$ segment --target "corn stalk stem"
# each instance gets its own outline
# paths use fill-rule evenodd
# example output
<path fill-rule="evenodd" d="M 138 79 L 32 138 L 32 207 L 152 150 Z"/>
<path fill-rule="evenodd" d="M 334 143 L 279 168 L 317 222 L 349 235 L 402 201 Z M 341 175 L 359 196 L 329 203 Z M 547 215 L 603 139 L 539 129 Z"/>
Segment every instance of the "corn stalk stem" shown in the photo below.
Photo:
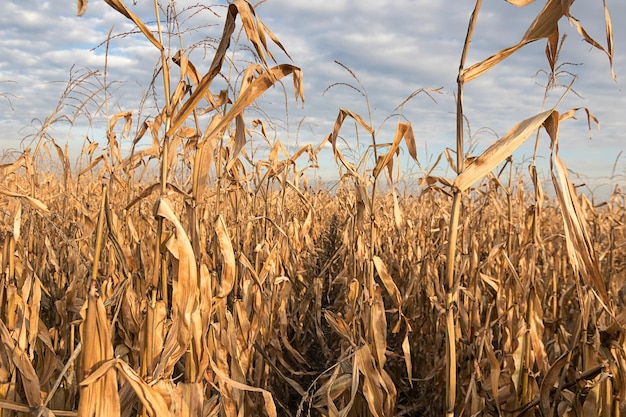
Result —
<path fill-rule="evenodd" d="M 92 264 L 91 284 L 94 285 L 98 276 L 99 264 L 103 244 L 102 239 L 104 227 L 105 212 L 107 191 L 107 186 L 105 185 L 103 189 L 101 204 L 98 220 L 96 236 L 96 244 L 93 265 Z"/>
<path fill-rule="evenodd" d="M 458 234 L 458 227 L 461 205 L 462 191 L 455 189 L 452 204 L 448 234 L 446 268 L 446 388 L 446 417 L 454 416 L 456 397 L 456 329 L 454 305 L 455 291 L 455 268 L 456 246 Z M 457 80 L 458 88 L 456 106 L 456 138 L 457 174 L 463 173 L 465 161 L 464 157 L 463 116 L 463 90 L 464 82 L 462 78 L 462 74 L 479 10 L 483 0 L 477 0 L 471 16 L 459 66 L 459 72 Z"/>
<path fill-rule="evenodd" d="M 456 398 L 456 349 L 455 314 L 453 306 L 454 300 L 454 281 L 455 269 L 456 243 L 458 235 L 458 226 L 460 210 L 461 195 L 461 191 L 455 191 L 451 212 L 447 250 L 446 281 L 446 366 L 446 416 L 454 416 L 454 410 Z"/>

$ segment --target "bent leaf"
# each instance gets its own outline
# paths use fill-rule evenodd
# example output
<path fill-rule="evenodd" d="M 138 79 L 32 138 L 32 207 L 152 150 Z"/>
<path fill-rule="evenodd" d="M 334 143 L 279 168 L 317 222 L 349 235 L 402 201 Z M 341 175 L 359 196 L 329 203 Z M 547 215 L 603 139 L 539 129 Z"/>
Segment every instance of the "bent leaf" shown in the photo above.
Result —
<path fill-rule="evenodd" d="M 544 121 L 556 111 L 551 109 L 523 121 L 516 125 L 504 136 L 496 141 L 479 156 L 470 163 L 466 167 L 456 178 L 453 185 L 463 192 L 466 189 L 489 173 L 515 151 L 518 147 L 522 145 L 530 135 L 543 125 Z"/>

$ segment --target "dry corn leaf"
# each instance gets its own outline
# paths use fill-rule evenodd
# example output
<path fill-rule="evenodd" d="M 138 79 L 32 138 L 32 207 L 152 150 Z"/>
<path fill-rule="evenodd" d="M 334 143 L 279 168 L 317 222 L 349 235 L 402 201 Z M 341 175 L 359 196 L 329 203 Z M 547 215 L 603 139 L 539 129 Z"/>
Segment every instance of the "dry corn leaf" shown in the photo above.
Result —
<path fill-rule="evenodd" d="M 237 7 L 231 4 L 229 6 L 226 20 L 220 42 L 215 52 L 214 58 L 208 71 L 200 81 L 194 91 L 181 108 L 173 117 L 170 129 L 167 133 L 168 136 L 172 135 L 177 130 L 196 107 L 200 101 L 208 92 L 212 82 L 221 70 L 224 60 L 226 52 L 230 44 L 230 40 L 235 28 L 235 20 L 237 13 Z"/>
<path fill-rule="evenodd" d="M 375 366 L 375 360 L 368 346 L 364 344 L 355 354 L 355 360 L 359 370 L 364 375 L 362 390 L 370 411 L 375 417 L 382 417 L 386 415 L 383 410 L 383 406 L 385 401 L 383 390 L 383 382 L 379 373 Z"/>
<path fill-rule="evenodd" d="M 509 3 L 514 5 L 518 7 L 522 7 L 530 4 L 534 2 L 536 0 L 505 0 Z"/>
<path fill-rule="evenodd" d="M 485 349 L 490 366 L 490 372 L 491 394 L 495 400 L 497 409 L 500 410 L 499 395 L 498 396 L 499 389 L 499 385 L 500 377 L 502 370 L 502 365 L 497 358 L 494 350 L 492 344 L 492 340 L 487 340 L 486 340 L 484 344 Z M 487 338 L 491 339 L 491 337 Z"/>
<path fill-rule="evenodd" d="M 313 400 L 317 399 L 314 404 L 314 407 L 319 408 L 328 406 L 328 399 L 334 400 L 347 391 L 351 387 L 353 378 L 351 374 L 343 374 L 333 378 L 329 378 L 313 395 Z"/>
<path fill-rule="evenodd" d="M 28 326 L 28 345 L 32 347 L 34 346 L 38 339 L 40 323 L 41 298 L 42 290 L 41 281 L 34 275 L 28 275 L 22 288 L 23 296 L 26 306 L 26 315 Z"/>
<path fill-rule="evenodd" d="M 552 81 L 556 83 L 557 66 L 557 62 L 559 50 L 559 32 L 558 27 L 553 32 L 548 38 L 546 44 L 545 52 L 548 63 L 550 67 L 550 76 L 552 77 Z"/>
<path fill-rule="evenodd" d="M 394 223 L 398 233 L 401 233 L 404 222 L 402 211 L 399 205 L 398 198 L 395 188 L 392 193 L 393 203 L 393 209 Z"/>
<path fill-rule="evenodd" d="M 263 25 L 258 27 L 258 21 L 254 13 L 254 9 L 250 3 L 244 0 L 237 0 L 229 5 L 225 24 L 220 43 L 216 51 L 210 69 L 200 82 L 196 89 L 174 117 L 171 127 L 166 136 L 171 136 L 195 108 L 210 86 L 213 80 L 219 73 L 223 64 L 225 54 L 230 44 L 230 39 L 235 27 L 235 20 L 238 13 L 241 15 L 242 23 L 248 38 L 253 44 L 261 61 L 265 63 L 265 52 L 272 56 L 267 49 L 264 41 L 259 35 L 268 29 Z M 294 85 L 296 92 L 296 98 L 300 97 L 304 100 L 300 70 L 294 66 L 285 64 L 277 66 L 264 72 L 262 76 L 256 79 L 254 89 L 251 84 L 246 90 L 245 98 L 241 93 L 239 98 L 229 113 L 224 116 L 225 124 L 216 131 L 221 131 L 227 124 L 247 106 L 279 79 L 290 73 L 294 73 Z M 269 36 L 276 42 L 277 40 L 273 34 Z M 285 51 L 278 41 L 279 47 Z"/>
<path fill-rule="evenodd" d="M 502 50 L 488 58 L 475 64 L 468 68 L 461 71 L 459 78 L 461 82 L 468 82 L 486 72 L 524 46 L 535 41 L 553 36 L 555 32 L 558 33 L 558 23 L 561 18 L 565 16 L 574 24 L 584 40 L 607 54 L 614 79 L 616 74 L 613 72 L 612 61 L 613 54 L 612 45 L 612 29 L 608 10 L 605 4 L 605 24 L 607 35 L 608 50 L 604 49 L 601 45 L 591 38 L 577 20 L 570 15 L 569 10 L 575 0 L 548 0 L 542 10 L 537 16 L 528 29 L 518 44 Z M 526 0 L 518 0 L 513 4 L 520 5 L 525 5 Z"/>
<path fill-rule="evenodd" d="M 193 195 L 197 200 L 202 196 L 208 184 L 209 173 L 213 160 L 213 150 L 215 145 L 219 139 L 217 135 L 215 135 L 210 138 L 207 146 L 197 146 L 193 162 L 193 181 L 192 185 Z M 207 130 L 213 131 L 215 126 L 221 121 L 221 116 L 218 114 L 212 118 Z"/>
<path fill-rule="evenodd" d="M 304 223 L 295 237 L 295 240 L 299 246 L 298 251 L 301 251 L 307 248 L 311 241 L 312 240 L 310 234 L 313 223 L 313 211 L 311 208 L 308 213 Z"/>
<path fill-rule="evenodd" d="M 122 137 L 127 136 L 130 132 L 132 124 L 132 111 L 127 111 L 125 112 L 119 112 L 112 116 L 109 122 L 107 131 L 106 135 L 111 153 L 117 160 L 118 163 L 123 160 L 121 153 L 120 147 L 118 143 L 116 134 L 114 132 L 117 122 L 122 117 L 125 121 L 124 128 L 123 126 L 121 133 Z"/>
<path fill-rule="evenodd" d="M 243 118 L 243 112 L 235 116 L 235 124 L 234 141 L 232 146 L 230 159 L 226 166 L 226 171 L 230 171 L 231 169 L 238 159 L 239 155 L 241 151 L 244 147 L 246 143 L 246 129 L 244 117 Z"/>
<path fill-rule="evenodd" d="M 0 171 L 4 177 L 7 177 L 18 169 L 25 165 L 26 159 L 25 155 L 23 153 L 17 160 L 11 163 L 7 164 L 0 164 Z"/>
<path fill-rule="evenodd" d="M 541 384 L 539 401 L 540 409 L 544 417 L 548 417 L 553 415 L 552 412 L 553 409 L 551 401 L 551 392 L 559 380 L 562 369 L 566 366 L 569 361 L 569 354 L 565 353 L 555 361 L 546 374 Z"/>
<path fill-rule="evenodd" d="M 390 274 L 383 260 L 378 256 L 374 256 L 372 259 L 377 272 L 387 291 L 390 296 L 394 299 L 396 303 L 396 307 L 401 309 L 402 305 L 402 300 L 400 292 L 398 288 Z"/>
<path fill-rule="evenodd" d="M 610 14 L 607 5 L 606 0 L 603 0 L 603 5 L 605 20 L 605 29 L 607 41 L 607 47 L 605 51 L 608 57 L 613 79 L 616 81 L 617 79 L 615 71 L 614 73 L 613 64 L 614 50 L 613 35 L 612 24 Z"/>
<path fill-rule="evenodd" d="M 113 349 L 111 341 L 111 333 L 106 311 L 103 302 L 92 287 L 91 292 L 81 312 L 84 320 L 80 327 L 80 331 L 83 348 L 81 354 L 81 368 L 85 374 L 79 378 L 83 379 L 96 370 L 100 363 L 113 358 Z M 101 378 L 89 384 L 81 384 L 78 411 L 78 417 L 101 417 L 116 416 L 120 414 L 120 403 L 115 372 L 106 372 Z"/>
<path fill-rule="evenodd" d="M 543 341 L 545 327 L 544 324 L 543 310 L 544 306 L 534 288 L 531 288 L 532 306 L 532 311 L 529 311 L 530 317 L 529 328 L 530 326 L 530 337 L 535 359 L 538 369 L 542 372 L 547 372 L 549 366 L 548 357 Z"/>
<path fill-rule="evenodd" d="M 266 43 L 264 37 L 266 35 L 282 50 L 289 59 L 292 59 L 282 44 L 272 31 L 270 31 L 260 19 L 256 20 L 259 36 L 263 41 L 262 43 L 265 50 L 267 50 L 269 56 L 271 56 L 270 52 L 267 48 Z"/>
<path fill-rule="evenodd" d="M 302 72 L 298 67 L 288 64 L 281 64 L 268 69 L 262 73 L 243 90 L 240 93 L 236 100 L 216 126 L 210 131 L 205 132 L 204 137 L 209 138 L 225 130 L 233 119 L 240 114 L 253 102 L 261 95 L 281 79 L 292 73 L 296 99 L 300 98 L 304 101 L 304 94 L 302 88 Z M 172 132 L 173 127 L 168 133 Z"/>
<path fill-rule="evenodd" d="M 411 351 L 411 347 L 409 337 L 410 332 L 407 328 L 402 344 L 402 347 L 405 365 L 407 372 L 407 376 L 409 383 L 411 387 L 413 386 L 412 367 Z"/>
<path fill-rule="evenodd" d="M 397 393 L 396 386 L 394 381 L 391 377 L 388 372 L 383 369 L 380 371 L 380 375 L 382 382 L 382 388 L 386 393 L 383 406 L 384 416 L 388 416 L 395 415 L 397 411 Z"/>
<path fill-rule="evenodd" d="M 177 391 L 179 392 L 182 400 L 180 406 L 180 412 L 177 413 L 178 417 L 189 417 L 204 416 L 203 408 L 203 404 L 205 397 L 203 384 L 199 383 L 185 383 L 179 382 L 176 386 Z"/>
<path fill-rule="evenodd" d="M 265 407 L 263 408 L 269 417 L 277 417 L 277 413 L 272 394 L 268 391 L 261 388 L 251 386 L 234 380 L 221 370 L 211 359 L 211 368 L 218 378 L 227 385 L 233 388 L 244 391 L 256 392 L 261 394 L 264 400 Z"/>
<path fill-rule="evenodd" d="M 163 349 L 161 361 L 155 370 L 157 376 L 165 375 L 169 377 L 176 363 L 185 352 L 190 344 L 192 336 L 191 331 L 191 318 L 198 305 L 197 296 L 197 267 L 195 257 L 191 243 L 184 228 L 175 214 L 168 199 L 164 197 L 160 197 L 156 204 L 155 211 L 155 216 L 163 217 L 173 223 L 176 228 L 176 234 L 173 239 L 175 249 L 172 253 L 178 260 L 178 265 L 176 277 L 172 284 L 173 288 L 172 297 L 173 324 L 168 333 Z"/>
<path fill-rule="evenodd" d="M 559 117 L 558 112 L 554 112 L 544 123 L 546 129 L 551 139 L 552 156 L 551 161 L 551 175 L 559 203 L 562 208 L 562 216 L 566 237 L 566 243 L 567 253 L 573 268 L 582 278 L 585 284 L 595 289 L 603 302 L 608 306 L 608 294 L 598 264 L 596 252 L 588 229 L 587 222 L 575 189 L 569 178 L 568 170 L 558 153 L 558 143 Z M 559 178 L 559 181 L 554 174 L 553 168 L 556 167 Z"/>
<path fill-rule="evenodd" d="M 616 75 L 613 66 L 613 49 L 612 30 L 612 26 L 608 9 L 606 6 L 606 1 L 603 1 L 605 14 L 605 25 L 607 37 L 607 46 L 608 50 L 606 49 L 591 37 L 582 26 L 578 20 L 572 16 L 569 16 L 570 23 L 574 25 L 579 33 L 587 43 L 598 49 L 606 54 L 609 60 L 612 78 L 616 81 Z"/>
<path fill-rule="evenodd" d="M 157 40 L 150 29 L 129 9 L 126 6 L 121 0 L 105 0 L 106 3 L 114 9 L 135 23 L 140 30 L 149 41 L 156 47 L 161 51 L 164 49 L 163 45 Z"/>
<path fill-rule="evenodd" d="M 32 414 L 33 408 L 14 401 L 9 400 L 0 398 L 0 411 L 4 410 L 8 410 L 15 411 L 22 413 L 25 415 Z M 50 410 L 44 409 L 43 413 L 47 412 L 50 417 L 54 417 L 54 415 L 50 414 Z M 75 412 L 70 414 L 71 415 L 75 415 Z M 11 415 L 13 414 L 8 414 Z M 58 414 L 61 415 L 63 414 Z"/>
<path fill-rule="evenodd" d="M 20 237 L 21 230 L 22 216 L 22 204 L 18 203 L 13 216 L 13 237 L 16 242 L 19 241 Z"/>
<path fill-rule="evenodd" d="M 34 407 L 38 407 L 42 405 L 40 380 L 33 366 L 27 353 L 18 345 L 14 341 L 3 320 L 0 320 L 0 340 L 4 346 L 5 351 L 12 360 L 12 364 L 18 369 L 21 376 L 22 386 L 29 406 Z"/>
<path fill-rule="evenodd" d="M 382 292 L 380 287 L 376 286 L 374 294 L 372 298 L 370 310 L 370 332 L 373 351 L 378 369 L 382 372 L 386 362 L 387 340 L 387 323 L 384 303 L 382 297 Z"/>
<path fill-rule="evenodd" d="M 226 227 L 224 220 L 220 213 L 216 219 L 214 226 L 215 232 L 218 240 L 218 244 L 222 258 L 222 270 L 220 283 L 220 287 L 218 291 L 217 297 L 222 298 L 226 297 L 233 289 L 235 281 L 236 265 L 234 252 L 231 240 Z"/>
<path fill-rule="evenodd" d="M 336 142 L 339 135 L 339 132 L 347 116 L 349 116 L 353 119 L 370 133 L 374 132 L 373 128 L 369 126 L 361 116 L 349 110 L 342 108 L 340 108 L 339 112 L 334 125 L 332 134 L 326 139 L 331 143 L 336 161 L 338 160 L 348 169 L 349 173 L 355 177 L 359 177 L 353 164 L 347 162 L 338 148 Z"/>
<path fill-rule="evenodd" d="M 314 158 L 313 153 L 313 149 L 311 144 L 308 144 L 301 147 L 293 154 L 289 157 L 290 161 L 295 164 L 296 160 L 305 152 L 307 152 L 309 156 L 309 160 L 315 159 Z"/>
<path fill-rule="evenodd" d="M 144 382 L 127 363 L 119 359 L 115 359 L 115 365 L 119 372 L 127 381 L 132 387 L 147 413 L 153 417 L 172 416 L 163 397 L 153 388 Z"/>
<path fill-rule="evenodd" d="M 253 45 L 262 63 L 266 66 L 267 62 L 265 55 L 266 53 L 273 61 L 274 59 L 271 53 L 267 48 L 262 28 L 257 25 L 258 22 L 254 8 L 247 0 L 236 0 L 230 5 L 235 7 L 240 16 L 245 33 L 248 39 Z"/>
<path fill-rule="evenodd" d="M 396 130 L 394 139 L 390 146 L 390 148 L 387 153 L 380 156 L 373 170 L 373 177 L 377 179 L 381 172 L 384 168 L 389 167 L 392 162 L 393 158 L 399 151 L 399 146 L 402 139 L 405 139 L 410 154 L 413 159 L 417 161 L 416 149 L 414 136 L 411 124 L 406 122 L 399 122 Z"/>
<path fill-rule="evenodd" d="M 77 15 L 80 16 L 81 16 L 86 12 L 87 8 L 88 0 L 77 0 Z"/>
<path fill-rule="evenodd" d="M 201 80 L 199 73 L 194 65 L 187 58 L 182 51 L 178 51 L 172 59 L 174 63 L 180 66 L 182 76 L 190 79 L 194 86 L 198 86 Z M 228 102 L 230 102 L 225 91 L 221 91 L 224 93 L 214 97 L 214 96 L 207 88 L 204 95 L 204 98 L 210 105 L 210 107 L 204 111 L 212 111 L 216 109 L 220 106 Z"/>
<path fill-rule="evenodd" d="M 104 155 L 99 155 L 99 156 L 90 162 L 87 167 L 80 171 L 78 175 L 80 177 L 91 171 L 97 164 L 104 160 L 106 161 L 106 160 Z"/>
<path fill-rule="evenodd" d="M 103 377 L 110 374 L 115 367 L 121 376 L 129 383 L 138 398 L 141 402 L 145 410 L 150 416 L 159 417 L 172 415 L 166 403 L 161 394 L 143 380 L 127 363 L 120 359 L 114 358 L 102 362 L 94 372 L 81 382 L 81 386 L 88 386 L 94 384 Z"/>
<path fill-rule="evenodd" d="M 499 291 L 500 285 L 499 279 L 494 277 L 489 276 L 483 273 L 479 273 L 479 276 L 483 282 L 493 289 L 496 294 Z"/>
<path fill-rule="evenodd" d="M 49 214 L 50 212 L 48 208 L 44 203 L 37 199 L 29 196 L 11 192 L 7 190 L 0 189 L 0 194 L 5 195 L 11 197 L 15 197 L 23 199 L 32 207 L 45 213 Z"/>
<path fill-rule="evenodd" d="M 278 250 L 278 245 L 275 245 L 267 256 L 259 274 L 258 275 L 258 279 L 260 283 L 259 287 L 264 284 L 267 278 L 275 276 L 277 272 L 280 260 L 280 254 Z"/>
<path fill-rule="evenodd" d="M 556 111 L 552 109 L 536 115 L 517 124 L 503 136 L 486 149 L 483 153 L 466 166 L 464 170 L 458 175 L 453 184 L 456 187 L 461 191 L 465 190 L 473 184 L 481 179 L 509 157 L 517 148 L 523 144 L 530 135 L 543 125 L 546 120 Z"/>
<path fill-rule="evenodd" d="M 342 318 L 337 316 L 328 310 L 323 310 L 324 316 L 326 321 L 335 332 L 349 341 L 353 341 L 353 337 L 351 331 L 348 325 Z"/>
<path fill-rule="evenodd" d="M 303 364 L 308 362 L 307 361 L 298 350 L 294 348 L 289 340 L 290 336 L 290 329 L 289 310 L 291 295 L 291 283 L 287 277 L 280 277 L 275 280 L 275 286 L 282 282 L 282 286 L 280 291 L 278 312 L 279 316 L 280 332 L 280 339 L 282 343 L 282 348 L 289 352 L 296 360 Z"/>
<path fill-rule="evenodd" d="M 329 409 L 331 416 L 344 417 L 348 416 L 351 411 L 356 399 L 359 394 L 359 390 L 358 390 L 360 381 L 359 362 L 355 354 L 352 360 L 351 382 L 350 389 L 350 399 L 346 405 L 339 411 L 330 397 L 331 392 L 327 392 L 327 397 Z M 341 403 L 344 404 L 345 402 L 345 393 Z M 337 374 L 332 375 L 337 377 Z"/>

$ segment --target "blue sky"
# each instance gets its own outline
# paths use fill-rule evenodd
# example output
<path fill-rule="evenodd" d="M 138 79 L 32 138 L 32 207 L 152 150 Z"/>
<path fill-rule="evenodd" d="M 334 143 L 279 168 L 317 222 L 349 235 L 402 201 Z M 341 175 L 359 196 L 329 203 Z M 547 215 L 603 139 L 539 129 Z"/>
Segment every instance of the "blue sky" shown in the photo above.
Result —
<path fill-rule="evenodd" d="M 354 0 L 267 0 L 257 7 L 258 16 L 277 35 L 293 59 L 293 63 L 303 69 L 306 102 L 303 109 L 297 106 L 289 89 L 287 117 L 283 90 L 274 89 L 259 100 L 260 107 L 276 121 L 275 137 L 290 145 L 319 144 L 331 130 L 340 107 L 345 107 L 368 118 L 364 97 L 351 89 L 340 85 L 324 92 L 332 83 L 357 83 L 334 61 L 340 61 L 354 72 L 367 90 L 379 142 L 391 141 L 398 116 L 386 119 L 398 104 L 419 88 L 442 88 L 443 94 L 435 94 L 436 103 L 421 94 L 403 106 L 402 118 L 413 125 L 421 164 L 428 167 L 445 148 L 454 148 L 454 96 L 459 59 L 473 1 L 408 0 L 361 2 Z M 100 1 L 91 0 L 85 16 L 77 17 L 74 1 L 5 0 L 0 21 L 0 144 L 0 149 L 22 148 L 29 142 L 23 139 L 36 131 L 39 121 L 52 114 L 65 87 L 72 67 L 75 77 L 85 73 L 86 69 L 104 71 L 106 33 L 112 28 L 107 77 L 111 99 L 105 108 L 89 107 L 89 118 L 80 117 L 70 130 L 67 123 L 58 123 L 52 131 L 58 143 L 79 150 L 85 135 L 103 144 L 106 114 L 143 108 L 143 116 L 151 115 L 151 100 L 142 102 L 159 58 L 156 49 L 136 34 L 122 35 L 132 30 L 132 23 Z M 626 72 L 626 3 L 621 0 L 606 0 L 613 19 L 617 83 L 612 80 L 606 56 L 583 42 L 575 30 L 563 21 L 560 31 L 568 35 L 561 57 L 565 70 L 579 75 L 574 87 L 578 95 L 570 93 L 558 108 L 587 107 L 600 120 L 601 130 L 592 129 L 590 142 L 583 113 L 578 121 L 567 122 L 561 129 L 561 155 L 571 170 L 583 174 L 592 190 L 606 190 L 616 160 L 616 182 L 626 176 L 626 156 L 621 156 L 626 128 L 626 95 L 619 89 Z M 521 50 L 482 77 L 467 84 L 465 92 L 465 113 L 470 123 L 474 153 L 479 153 L 516 123 L 541 111 L 545 79 L 538 71 L 547 67 L 542 41 Z M 517 8 L 501 0 L 486 0 L 482 7 L 468 60 L 469 65 L 518 42 L 545 2 L 539 0 L 525 8 Z M 209 8 L 196 7 L 198 0 L 176 2 L 183 27 L 192 29 L 181 37 L 187 46 L 197 43 L 190 57 L 201 73 L 207 70 L 212 57 L 212 40 L 221 34 L 225 2 L 216 2 Z M 573 4 L 572 13 L 595 39 L 605 45 L 602 0 L 579 0 Z M 153 28 L 154 16 L 151 0 L 126 1 L 131 9 Z M 338 175 L 329 149 L 321 153 L 319 176 L 330 179 Z M 353 127 L 345 125 L 342 138 L 355 152 L 349 154 L 355 159 L 361 154 Z M 514 155 L 521 173 L 526 171 L 526 158 L 532 154 L 532 142 Z M 548 140 L 543 136 L 539 145 L 541 156 L 548 157 Z M 556 102 L 564 90 L 556 89 L 548 99 L 548 106 Z M 279 63 L 289 61 L 277 48 L 272 48 Z M 404 169 L 418 171 L 412 162 L 405 161 Z M 361 145 L 369 143 L 364 131 L 360 134 Z M 539 162 L 547 170 L 547 159 Z M 246 59 L 244 52 L 234 57 Z"/>

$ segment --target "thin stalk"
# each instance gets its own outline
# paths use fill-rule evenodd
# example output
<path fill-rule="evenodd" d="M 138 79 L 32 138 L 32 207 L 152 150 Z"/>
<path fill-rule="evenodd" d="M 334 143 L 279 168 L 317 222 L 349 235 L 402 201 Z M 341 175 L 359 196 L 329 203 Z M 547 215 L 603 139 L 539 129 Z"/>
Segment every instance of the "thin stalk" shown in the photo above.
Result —
<path fill-rule="evenodd" d="M 453 304 L 455 289 L 455 268 L 456 246 L 462 194 L 461 190 L 455 189 L 452 206 L 448 233 L 446 271 L 446 379 L 446 417 L 454 416 L 456 397 L 456 346 L 455 315 Z M 459 75 L 457 79 L 458 89 L 457 95 L 456 132 L 457 173 L 461 173 L 464 167 L 463 110 L 463 83 L 461 76 L 471 41 L 478 13 L 483 0 L 477 0 L 474 10 L 471 16 L 459 66 Z"/>
<path fill-rule="evenodd" d="M 103 187 L 103 192 L 98 220 L 96 236 L 96 244 L 93 265 L 92 264 L 91 285 L 95 285 L 98 274 L 100 259 L 102 251 L 102 247 L 103 243 L 102 241 L 104 226 L 105 215 L 105 211 L 107 199 L 107 187 L 105 184 Z"/>
<path fill-rule="evenodd" d="M 372 194 L 370 200 L 370 234 L 369 241 L 370 239 L 369 262 L 369 283 L 368 283 L 370 294 L 370 298 L 374 292 L 374 263 L 373 259 L 375 254 L 375 220 L 374 209 L 377 186 L 377 179 L 374 179 L 372 187 Z"/>
<path fill-rule="evenodd" d="M 454 416 L 454 410 L 456 399 L 456 349 L 455 314 L 453 306 L 454 294 L 454 286 L 455 264 L 454 260 L 456 253 L 456 243 L 458 235 L 458 225 L 461 206 L 461 192 L 455 191 L 452 205 L 449 229 L 447 252 L 446 287 L 446 392 L 446 416 Z"/>
<path fill-rule="evenodd" d="M 165 126 L 165 132 L 168 132 L 170 128 L 173 109 L 171 108 L 170 85 L 168 59 L 165 54 L 165 49 L 163 46 L 163 37 L 160 19 L 158 0 L 154 0 L 155 14 L 159 39 L 161 46 L 160 55 L 161 53 L 161 59 L 165 105 L 165 118 L 164 122 Z M 162 146 L 161 175 L 161 193 L 165 195 L 167 183 L 168 164 L 169 141 L 167 135 L 165 135 Z"/>
<path fill-rule="evenodd" d="M 144 329 L 145 334 L 143 350 L 144 356 L 141 365 L 142 376 L 149 379 L 150 375 L 148 375 L 153 369 L 154 365 L 153 362 L 154 336 L 156 331 L 155 310 L 158 296 L 158 292 L 161 275 L 163 263 L 163 259 L 161 251 L 163 227 L 163 217 L 157 217 L 157 227 L 154 246 L 154 260 L 151 280 L 149 287 L 151 296 L 148 303 L 148 307 L 147 316 Z M 164 127 L 166 133 L 169 130 L 171 122 L 172 111 L 170 103 L 169 69 L 163 45 L 163 38 L 159 12 L 158 0 L 154 0 L 154 5 L 158 36 L 161 47 L 161 58 L 164 92 L 166 104 Z M 165 133 L 161 146 L 160 185 L 160 190 L 161 196 L 165 195 L 167 189 L 169 140 Z M 161 295 L 167 294 L 166 282 L 162 282 Z M 147 415 L 145 408 L 142 411 L 142 415 Z"/>

